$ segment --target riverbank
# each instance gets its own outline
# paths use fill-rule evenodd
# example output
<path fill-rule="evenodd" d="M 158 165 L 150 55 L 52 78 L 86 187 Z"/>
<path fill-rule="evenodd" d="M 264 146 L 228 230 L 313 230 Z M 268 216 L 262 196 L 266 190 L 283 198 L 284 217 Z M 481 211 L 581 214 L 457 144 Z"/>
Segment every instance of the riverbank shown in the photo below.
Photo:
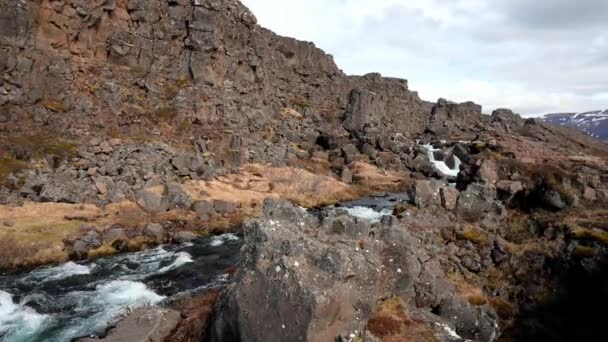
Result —
<path fill-rule="evenodd" d="M 369 164 L 356 163 L 352 178 L 344 181 L 336 179 L 328 172 L 315 174 L 305 169 L 290 167 L 272 167 L 255 164 L 244 166 L 240 172 L 219 177 L 209 181 L 189 181 L 173 184 L 171 190 L 164 186 L 154 186 L 146 189 L 146 196 L 136 202 L 126 200 L 106 205 L 26 202 L 20 206 L 0 206 L 1 227 L 0 234 L 0 268 L 17 269 L 64 262 L 70 259 L 93 259 L 122 252 L 144 250 L 162 243 L 183 241 L 188 232 L 201 236 L 238 231 L 243 221 L 259 215 L 262 201 L 268 197 L 287 199 L 303 207 L 316 207 L 354 199 L 380 191 L 400 191 L 406 187 L 409 177 L 407 173 L 381 171 Z M 159 208 L 162 201 L 171 202 L 172 208 Z M 77 243 L 88 235 L 95 235 L 94 241 L 85 238 L 84 243 Z"/>

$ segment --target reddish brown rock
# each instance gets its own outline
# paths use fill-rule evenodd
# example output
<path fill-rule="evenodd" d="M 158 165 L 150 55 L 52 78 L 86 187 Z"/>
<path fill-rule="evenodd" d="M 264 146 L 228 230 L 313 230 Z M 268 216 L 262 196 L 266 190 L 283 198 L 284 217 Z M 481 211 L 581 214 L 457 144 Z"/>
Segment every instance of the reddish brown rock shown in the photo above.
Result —
<path fill-rule="evenodd" d="M 595 190 L 590 187 L 586 186 L 584 189 L 583 194 L 583 199 L 587 201 L 594 201 L 597 199 L 596 192 Z"/>
<path fill-rule="evenodd" d="M 497 166 L 493 161 L 489 160 L 484 160 L 479 169 L 477 174 L 479 179 L 485 184 L 494 185 L 499 179 L 497 171 Z"/>
<path fill-rule="evenodd" d="M 441 188 L 440 192 L 441 194 L 441 203 L 444 208 L 448 210 L 454 210 L 456 206 L 458 198 L 459 192 L 459 191 L 453 188 Z"/>

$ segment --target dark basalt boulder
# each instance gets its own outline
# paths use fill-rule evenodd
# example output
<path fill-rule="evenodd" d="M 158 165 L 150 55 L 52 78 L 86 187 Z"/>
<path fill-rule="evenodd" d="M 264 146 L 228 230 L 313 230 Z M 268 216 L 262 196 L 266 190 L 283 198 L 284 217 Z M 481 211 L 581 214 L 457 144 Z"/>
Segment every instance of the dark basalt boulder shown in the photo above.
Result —
<path fill-rule="evenodd" d="M 426 322 L 429 333 L 442 341 L 450 341 L 448 331 L 457 331 L 467 337 L 482 341 L 492 341 L 498 333 L 491 307 L 477 308 L 451 299 L 455 294 L 454 288 L 437 263 L 428 261 L 430 257 L 394 217 L 387 216 L 379 223 L 374 225 L 351 216 L 341 208 L 313 215 L 287 202 L 267 198 L 261 217 L 245 224 L 245 239 L 240 262 L 232 284 L 223 291 L 217 303 L 209 334 L 209 341 L 331 341 L 343 337 L 352 339 L 357 336 L 365 341 L 375 341 L 366 330 L 366 323 L 379 301 L 396 296 L 419 305 L 408 309 Z M 433 314 L 431 307 L 441 304 L 446 316 Z M 438 286 L 429 287 L 430 280 Z"/>

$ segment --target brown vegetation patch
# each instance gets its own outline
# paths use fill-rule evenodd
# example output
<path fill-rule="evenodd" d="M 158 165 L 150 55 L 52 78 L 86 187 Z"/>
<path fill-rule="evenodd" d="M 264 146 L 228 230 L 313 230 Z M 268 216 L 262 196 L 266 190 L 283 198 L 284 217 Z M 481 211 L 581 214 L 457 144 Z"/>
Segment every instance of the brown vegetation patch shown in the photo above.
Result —
<path fill-rule="evenodd" d="M 27 202 L 21 207 L 0 206 L 0 222 L 10 220 L 14 225 L 0 229 L 0 239 L 3 244 L 8 244 L 12 248 L 4 248 L 0 253 L 2 260 L 0 268 L 7 268 L 38 265 L 66 261 L 68 256 L 64 248 L 64 241 L 74 239 L 82 234 L 82 227 L 86 227 L 92 224 L 101 231 L 115 224 L 124 227 L 139 229 L 143 229 L 148 222 L 168 222 L 174 220 L 190 221 L 195 224 L 194 214 L 190 212 L 175 210 L 159 214 L 150 214 L 145 212 L 135 203 L 128 201 L 111 204 L 102 209 L 92 205 L 86 205 L 55 203 L 37 203 Z M 115 254 L 116 250 L 110 246 L 105 245 L 90 252 L 88 257 L 93 258 Z M 143 238 L 129 240 L 129 250 L 136 251 L 146 248 L 149 241 Z"/>
<path fill-rule="evenodd" d="M 479 246 L 486 246 L 488 243 L 488 238 L 486 234 L 481 229 L 471 226 L 466 226 L 461 230 L 457 230 L 456 235 L 458 239 L 471 241 L 473 243 Z"/>
<path fill-rule="evenodd" d="M 7 186 L 11 185 L 8 182 L 9 175 L 14 174 L 28 167 L 28 163 L 24 162 L 25 161 L 18 160 L 12 157 L 7 156 L 0 159 L 0 186 Z"/>
<path fill-rule="evenodd" d="M 367 189 L 375 191 L 385 191 L 394 192 L 401 191 L 406 188 L 410 181 L 409 174 L 404 172 L 382 170 L 370 164 L 359 161 L 352 164 L 354 179 L 357 184 Z"/>
<path fill-rule="evenodd" d="M 55 100 L 49 99 L 44 99 L 40 101 L 40 104 L 50 110 L 51 110 L 55 112 L 59 112 L 63 113 L 67 112 L 68 108 L 67 107 L 63 102 Z"/>
<path fill-rule="evenodd" d="M 355 198 L 361 195 L 359 189 L 348 185 L 328 176 L 318 175 L 306 170 L 290 167 L 272 167 L 255 164 L 249 164 L 239 173 L 220 177 L 211 181 L 189 181 L 184 184 L 184 189 L 194 200 L 223 200 L 236 203 L 242 208 L 250 208 L 259 206 L 266 197 L 274 197 L 286 199 L 305 207 L 311 207 L 334 203 Z"/>
<path fill-rule="evenodd" d="M 375 312 L 371 315 L 367 323 L 367 329 L 375 336 L 386 342 L 407 341 L 415 342 L 420 341 L 436 341 L 433 331 L 427 324 L 410 318 L 406 310 L 405 304 L 398 296 L 379 302 Z"/>
<path fill-rule="evenodd" d="M 488 298 L 484 293 L 482 289 L 467 282 L 463 279 L 458 277 L 453 279 L 456 287 L 457 295 L 461 297 L 466 298 L 471 305 L 480 306 L 488 303 Z"/>
<path fill-rule="evenodd" d="M 490 304 L 494 309 L 498 315 L 502 319 L 508 319 L 514 316 L 516 311 L 514 306 L 506 300 L 500 297 L 494 297 L 490 299 Z"/>
<path fill-rule="evenodd" d="M 60 137 L 51 135 L 47 133 L 36 133 L 27 135 L 8 135 L 0 136 L 0 186 L 5 186 L 10 185 L 7 181 L 8 176 L 12 173 L 16 173 L 24 169 L 37 166 L 30 163 L 31 159 L 39 159 L 46 158 L 47 161 L 56 161 L 65 159 L 74 156 L 77 150 L 77 143 Z"/>
<path fill-rule="evenodd" d="M 21 207 L 14 207 L 0 206 L 0 220 L 10 220 L 14 222 L 13 227 L 2 227 L 0 234 L 3 243 L 10 244 L 11 248 L 2 248 L 2 268 L 7 268 L 38 265 L 65 261 L 68 255 L 63 249 L 63 240 L 73 238 L 79 234 L 81 225 L 90 218 L 100 218 L 101 212 L 97 207 L 90 205 L 79 205 L 55 203 L 33 203 L 27 202 Z M 76 216 L 86 220 L 74 220 Z"/>

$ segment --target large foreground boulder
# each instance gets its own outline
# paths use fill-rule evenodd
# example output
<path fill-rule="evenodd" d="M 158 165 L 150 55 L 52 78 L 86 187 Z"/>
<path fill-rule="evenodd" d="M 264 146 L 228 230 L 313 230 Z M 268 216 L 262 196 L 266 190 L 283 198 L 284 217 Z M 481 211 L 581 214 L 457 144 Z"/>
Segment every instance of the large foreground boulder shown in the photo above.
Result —
<path fill-rule="evenodd" d="M 450 300 L 455 294 L 454 288 L 439 267 L 431 267 L 430 256 L 418 246 L 417 241 L 394 220 L 386 220 L 374 225 L 350 216 L 344 210 L 330 210 L 314 215 L 287 202 L 266 199 L 262 217 L 248 222 L 244 227 L 245 239 L 240 264 L 233 283 L 226 288 L 218 301 L 209 334 L 210 341 L 333 341 L 340 338 L 369 340 L 368 321 L 383 300 L 390 298 L 401 298 L 406 303 L 418 303 L 407 308 L 410 315 L 420 321 L 423 329 L 440 341 L 460 341 L 460 338 L 446 337 L 446 327 L 455 331 L 457 327 L 446 318 L 434 314 L 431 307 Z M 467 327 L 474 326 L 480 327 L 473 331 L 468 330 L 463 338 L 486 341 L 496 334 L 496 327 L 489 315 L 469 316 L 473 318 L 462 317 Z M 459 312 L 449 311 L 451 321 L 460 318 Z M 429 286 L 431 278 L 434 285 L 440 283 L 446 286 Z"/>

